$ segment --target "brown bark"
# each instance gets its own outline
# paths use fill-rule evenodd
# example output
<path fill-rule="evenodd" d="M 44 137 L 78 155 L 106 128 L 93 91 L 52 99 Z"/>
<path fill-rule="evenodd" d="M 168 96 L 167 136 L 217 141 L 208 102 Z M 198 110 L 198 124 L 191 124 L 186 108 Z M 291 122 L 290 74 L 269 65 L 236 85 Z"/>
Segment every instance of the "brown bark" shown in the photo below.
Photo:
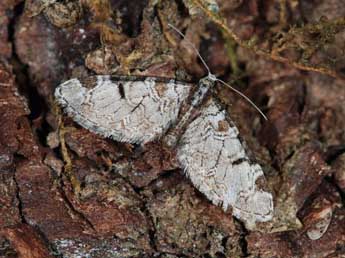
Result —
<path fill-rule="evenodd" d="M 231 257 L 345 257 L 344 160 L 345 146 L 344 25 L 341 21 L 345 15 L 345 4 L 343 0 L 286 1 L 276 0 L 265 1 L 247 0 L 236 1 L 218 0 L 219 13 L 209 4 L 211 0 L 161 1 L 83 0 L 79 1 L 29 0 L 4 0 L 0 6 L 0 257 Z M 262 166 L 274 196 L 275 218 L 261 227 L 259 232 L 248 232 L 241 223 L 220 208 L 213 205 L 195 189 L 177 166 L 174 154 L 166 150 L 157 142 L 148 144 L 143 151 L 140 147 L 105 139 L 83 129 L 60 112 L 53 99 L 53 93 L 56 86 L 67 79 L 95 74 L 125 74 L 160 76 L 191 81 L 196 81 L 206 74 L 194 51 L 172 31 L 168 29 L 168 22 L 182 29 L 187 37 L 201 51 L 212 71 L 251 98 L 268 115 L 268 121 L 263 120 L 254 109 L 227 88 L 220 86 L 214 91 L 236 124 L 253 155 Z M 327 228 L 317 239 L 319 227 L 326 224 Z"/>

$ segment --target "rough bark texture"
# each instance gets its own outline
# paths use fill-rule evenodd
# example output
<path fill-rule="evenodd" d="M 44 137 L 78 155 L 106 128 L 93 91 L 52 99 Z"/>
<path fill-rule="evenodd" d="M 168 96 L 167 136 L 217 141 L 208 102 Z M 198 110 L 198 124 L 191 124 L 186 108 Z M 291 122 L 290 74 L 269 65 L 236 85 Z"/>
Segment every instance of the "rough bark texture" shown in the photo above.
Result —
<path fill-rule="evenodd" d="M 345 211 L 344 207 L 345 185 L 345 29 L 344 24 L 345 4 L 343 0 L 286 1 L 282 0 L 217 0 L 219 11 L 211 0 L 160 1 L 86 0 L 2 0 L 0 6 L 0 257 L 159 257 L 163 258 L 188 257 L 287 257 L 324 258 L 345 257 Z M 226 87 L 219 85 L 214 93 L 221 101 L 239 129 L 253 155 L 262 166 L 274 197 L 275 217 L 256 232 L 247 231 L 242 224 L 220 208 L 213 205 L 193 187 L 176 165 L 175 154 L 163 149 L 159 142 L 149 143 L 143 148 L 102 138 L 82 128 L 60 112 L 53 98 L 55 86 L 72 77 L 85 77 L 92 74 L 125 74 L 160 76 L 195 82 L 206 74 L 195 53 L 188 43 L 167 27 L 168 22 L 178 26 L 201 52 L 213 72 L 250 97 L 268 115 L 268 121 L 263 120 L 253 108 Z M 209 19 L 214 13 L 224 18 L 224 23 L 242 40 L 249 40 L 247 48 L 241 47 Z M 306 67 L 316 67 L 315 72 L 297 70 L 301 63 Z M 268 51 L 269 55 L 255 55 L 258 49 Z M 207 12 L 197 6 L 197 2 L 209 7 Z M 277 56 L 283 57 L 279 63 L 271 60 L 270 55 L 275 61 Z"/>

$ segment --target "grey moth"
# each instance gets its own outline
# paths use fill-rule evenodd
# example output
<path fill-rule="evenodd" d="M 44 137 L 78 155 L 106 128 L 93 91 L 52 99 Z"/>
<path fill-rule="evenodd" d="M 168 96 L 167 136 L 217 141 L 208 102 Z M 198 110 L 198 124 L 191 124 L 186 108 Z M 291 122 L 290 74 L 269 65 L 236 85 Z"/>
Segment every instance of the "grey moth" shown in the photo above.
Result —
<path fill-rule="evenodd" d="M 208 76 L 200 80 L 197 86 L 189 83 L 153 77 L 113 76 L 98 75 L 89 77 L 85 80 L 71 79 L 59 85 L 55 91 L 55 99 L 64 109 L 67 114 L 76 122 L 85 128 L 97 134 L 111 138 L 115 141 L 142 144 L 161 138 L 164 143 L 172 148 L 176 148 L 177 159 L 181 167 L 194 186 L 208 198 L 213 204 L 221 206 L 225 210 L 231 207 L 233 215 L 245 223 L 247 229 L 255 229 L 257 222 L 266 222 L 271 220 L 273 216 L 273 198 L 271 193 L 265 190 L 265 179 L 261 166 L 250 160 L 240 139 L 238 130 L 234 124 L 230 121 L 225 112 L 208 93 L 209 89 L 215 84 L 216 78 L 210 73 Z M 184 104 L 184 113 L 180 110 Z"/>

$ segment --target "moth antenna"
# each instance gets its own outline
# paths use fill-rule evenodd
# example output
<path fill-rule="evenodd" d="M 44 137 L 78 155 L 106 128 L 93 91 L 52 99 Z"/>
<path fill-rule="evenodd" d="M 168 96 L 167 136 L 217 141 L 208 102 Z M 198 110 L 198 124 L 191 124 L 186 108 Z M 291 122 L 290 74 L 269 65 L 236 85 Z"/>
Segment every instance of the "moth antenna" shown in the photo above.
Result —
<path fill-rule="evenodd" d="M 178 29 L 174 26 L 172 24 L 168 23 L 168 26 L 177 32 L 182 38 L 186 40 L 186 41 L 193 49 L 197 54 L 199 58 L 202 62 L 204 66 L 207 70 L 209 75 L 211 75 L 212 74 L 204 59 L 203 58 L 200 53 L 192 42 L 186 38 L 184 34 Z"/>
<path fill-rule="evenodd" d="M 240 95 L 242 97 L 256 109 L 263 118 L 267 121 L 268 119 L 266 116 L 254 102 L 249 98 L 241 92 L 236 89 L 229 84 L 224 81 L 220 79 L 216 78 L 216 81 L 218 81 L 226 86 L 236 93 Z"/>
<path fill-rule="evenodd" d="M 188 40 L 182 32 L 174 26 L 172 24 L 168 23 L 168 26 L 174 30 L 176 32 L 184 39 L 186 40 L 186 41 L 193 49 L 195 51 L 202 62 L 205 68 L 206 68 L 208 72 L 208 76 L 213 79 L 213 80 L 218 81 L 226 86 L 238 94 L 242 97 L 256 109 L 263 118 L 267 121 L 268 119 L 262 111 L 245 95 L 241 92 L 236 89 L 229 84 L 220 79 L 219 79 L 214 75 L 211 73 L 210 69 L 203 58 L 200 53 L 192 42 Z"/>

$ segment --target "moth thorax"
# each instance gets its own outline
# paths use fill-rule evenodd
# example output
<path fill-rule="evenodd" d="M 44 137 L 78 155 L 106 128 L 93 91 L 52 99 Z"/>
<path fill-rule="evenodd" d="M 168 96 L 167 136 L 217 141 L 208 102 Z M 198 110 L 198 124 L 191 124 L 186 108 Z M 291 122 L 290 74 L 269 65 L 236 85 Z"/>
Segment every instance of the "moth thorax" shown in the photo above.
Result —
<path fill-rule="evenodd" d="M 191 102 L 192 107 L 195 107 L 201 104 L 206 95 L 209 90 L 215 83 L 215 82 L 212 78 L 208 76 L 203 78 L 199 81 L 197 90 L 195 92 L 192 97 Z"/>
<path fill-rule="evenodd" d="M 210 87 L 214 86 L 214 85 L 217 80 L 217 78 L 212 74 L 207 75 L 209 76 L 203 77 L 203 78 L 199 80 L 199 86 L 202 85 L 204 85 L 210 88 Z"/>
<path fill-rule="evenodd" d="M 173 132 L 166 134 L 163 139 L 162 142 L 164 145 L 165 146 L 169 148 L 174 148 L 177 144 L 178 140 L 178 136 L 174 133 Z"/>

